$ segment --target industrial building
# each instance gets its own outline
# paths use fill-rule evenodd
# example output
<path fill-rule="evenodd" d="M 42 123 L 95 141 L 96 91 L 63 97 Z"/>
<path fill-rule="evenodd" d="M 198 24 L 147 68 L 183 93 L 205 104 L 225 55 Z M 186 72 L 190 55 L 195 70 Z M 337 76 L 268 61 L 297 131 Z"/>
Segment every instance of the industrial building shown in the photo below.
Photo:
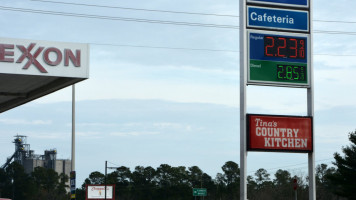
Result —
<path fill-rule="evenodd" d="M 21 135 L 16 135 L 13 142 L 15 145 L 15 151 L 13 155 L 7 159 L 6 163 L 0 167 L 5 169 L 12 161 L 17 162 L 23 165 L 25 172 L 29 174 L 34 171 L 35 167 L 42 167 L 52 169 L 59 174 L 64 173 L 69 177 L 71 169 L 71 160 L 67 159 L 57 159 L 57 153 L 56 149 L 45 150 L 43 155 L 35 154 L 33 150 L 30 149 L 30 144 L 27 144 L 27 136 Z"/>

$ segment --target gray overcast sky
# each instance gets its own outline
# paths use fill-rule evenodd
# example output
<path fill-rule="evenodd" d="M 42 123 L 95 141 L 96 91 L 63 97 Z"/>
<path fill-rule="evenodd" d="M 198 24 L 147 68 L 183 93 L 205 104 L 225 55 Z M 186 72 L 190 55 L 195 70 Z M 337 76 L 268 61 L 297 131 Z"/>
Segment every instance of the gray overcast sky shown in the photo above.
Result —
<path fill-rule="evenodd" d="M 221 171 L 220 167 L 229 160 L 239 163 L 239 51 L 238 4 L 238 0 L 195 0 L 119 1 L 75 1 L 76 4 L 94 4 L 102 6 L 89 6 L 57 3 L 59 2 L 74 3 L 67 0 L 53 2 L 21 0 L 3 0 L 0 9 L 1 37 L 84 43 L 90 43 L 90 79 L 77 84 L 77 161 L 78 187 L 92 171 L 104 171 L 104 160 L 133 168 L 138 165 L 157 167 L 164 163 L 176 166 L 198 166 L 213 177 Z M 354 91 L 356 70 L 354 51 L 356 35 L 356 2 L 350 0 L 330 1 L 314 0 L 314 46 L 315 92 L 315 147 L 317 164 L 331 162 L 335 151 L 341 152 L 341 147 L 348 144 L 347 134 L 355 129 L 356 95 Z M 59 158 L 70 158 L 71 120 L 71 88 L 66 88 L 43 98 L 1 114 L 0 119 L 0 164 L 14 152 L 13 136 L 17 134 L 27 135 L 29 143 L 38 155 L 46 149 L 57 148 Z M 306 115 L 306 89 L 248 86 L 248 112 L 266 114 Z M 306 171 L 307 154 L 261 153 L 248 153 L 248 173 L 253 174 L 258 168 L 264 168 L 273 174 L 278 168 L 291 169 L 296 173 Z M 227 25 L 225 28 L 163 24 L 162 20 L 169 21 L 204 24 Z M 214 15 L 189 14 L 122 9 L 117 7 L 218 14 Z M 140 22 L 137 19 L 160 20 L 159 24 Z M 317 33 L 321 31 L 340 31 L 336 34 Z M 354 23 L 343 23 L 321 22 L 322 21 L 345 21 Z M 167 47 L 184 49 L 151 48 L 147 47 Z M 125 22 L 121 18 L 136 18 Z M 88 17 L 77 17 L 82 14 Z"/>

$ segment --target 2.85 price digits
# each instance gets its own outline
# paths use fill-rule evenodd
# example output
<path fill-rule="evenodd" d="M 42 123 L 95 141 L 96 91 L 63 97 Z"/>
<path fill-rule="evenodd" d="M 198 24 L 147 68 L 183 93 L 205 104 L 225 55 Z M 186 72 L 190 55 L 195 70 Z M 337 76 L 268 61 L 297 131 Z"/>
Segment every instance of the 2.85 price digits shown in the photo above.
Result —
<path fill-rule="evenodd" d="M 305 59 L 305 47 L 306 41 L 305 39 L 297 38 L 285 37 L 269 36 L 265 36 L 264 39 L 264 55 L 268 57 L 279 57 L 284 58 L 301 59 Z"/>
<path fill-rule="evenodd" d="M 283 65 L 282 65 L 277 65 L 277 79 L 280 80 L 292 80 L 305 81 L 306 77 L 305 73 L 306 71 L 306 67 L 304 66 Z"/>

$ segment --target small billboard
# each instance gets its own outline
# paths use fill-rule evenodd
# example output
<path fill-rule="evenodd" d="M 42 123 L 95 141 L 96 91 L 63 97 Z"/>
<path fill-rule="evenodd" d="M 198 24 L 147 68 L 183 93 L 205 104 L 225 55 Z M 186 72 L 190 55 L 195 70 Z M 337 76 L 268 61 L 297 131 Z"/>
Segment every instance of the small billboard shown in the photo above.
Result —
<path fill-rule="evenodd" d="M 269 115 L 265 115 L 247 114 L 247 151 L 264 151 L 287 152 L 294 152 L 305 153 L 313 151 L 313 136 L 312 117 L 292 116 Z"/>
<path fill-rule="evenodd" d="M 86 185 L 86 200 L 98 200 L 105 199 L 105 187 L 106 189 L 106 199 L 109 200 L 114 200 L 115 198 L 115 185 Z"/>

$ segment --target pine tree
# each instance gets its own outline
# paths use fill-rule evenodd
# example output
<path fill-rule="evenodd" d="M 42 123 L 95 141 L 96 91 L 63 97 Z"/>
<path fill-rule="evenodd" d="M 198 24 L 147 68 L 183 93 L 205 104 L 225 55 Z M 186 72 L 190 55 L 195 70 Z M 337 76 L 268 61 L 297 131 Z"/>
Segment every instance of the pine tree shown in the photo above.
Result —
<path fill-rule="evenodd" d="M 335 193 L 340 196 L 355 200 L 356 198 L 356 141 L 356 131 L 349 134 L 349 139 L 352 143 L 350 145 L 342 148 L 343 156 L 336 152 L 334 155 L 335 161 L 333 163 L 337 168 L 336 172 L 328 177 L 331 181 L 334 186 Z"/>

